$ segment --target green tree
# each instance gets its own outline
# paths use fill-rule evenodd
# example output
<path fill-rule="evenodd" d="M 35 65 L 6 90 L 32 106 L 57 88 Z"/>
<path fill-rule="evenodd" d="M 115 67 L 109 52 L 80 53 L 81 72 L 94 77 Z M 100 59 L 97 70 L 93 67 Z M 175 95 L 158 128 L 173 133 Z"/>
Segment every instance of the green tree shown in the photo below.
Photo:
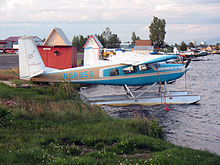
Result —
<path fill-rule="evenodd" d="M 96 34 L 96 36 L 103 46 L 104 48 L 105 46 L 105 42 L 106 42 L 103 36 L 103 35 Z"/>
<path fill-rule="evenodd" d="M 118 36 L 116 35 L 118 34 L 112 34 L 107 42 L 106 47 L 109 48 L 120 48 L 121 41 L 120 40 Z"/>
<path fill-rule="evenodd" d="M 187 46 L 185 42 L 183 41 L 182 40 L 180 47 L 181 52 L 182 51 L 186 51 L 187 50 Z"/>
<path fill-rule="evenodd" d="M 215 46 L 215 50 L 219 50 L 220 48 L 220 44 L 218 42 Z"/>
<path fill-rule="evenodd" d="M 132 32 L 131 40 L 132 40 L 131 44 L 134 45 L 136 40 L 140 40 L 140 37 L 138 36 L 136 36 L 135 32 Z"/>
<path fill-rule="evenodd" d="M 165 37 L 166 31 L 165 32 L 166 21 L 164 19 L 160 19 L 154 16 L 150 26 L 149 25 L 150 32 L 150 36 L 149 34 L 150 39 L 155 47 L 159 48 L 163 46 L 164 44 Z"/>
<path fill-rule="evenodd" d="M 121 42 L 118 36 L 116 35 L 118 34 L 111 34 L 113 33 L 109 30 L 111 29 L 107 27 L 105 31 L 102 31 L 104 32 L 100 35 L 97 35 L 97 37 L 101 43 L 102 43 L 103 47 L 108 48 L 120 48 L 120 44 Z"/>
<path fill-rule="evenodd" d="M 72 45 L 76 47 L 78 50 L 80 46 L 79 41 L 79 37 L 78 36 L 74 36 L 72 40 Z"/>
<path fill-rule="evenodd" d="M 84 36 L 80 35 L 79 36 L 79 48 L 82 49 L 86 41 L 85 40 Z"/>
<path fill-rule="evenodd" d="M 89 37 L 90 36 L 85 37 L 82 35 L 78 35 L 80 36 L 74 36 L 72 40 L 72 45 L 76 47 L 78 50 L 83 49 L 83 47 L 88 39 Z"/>
<path fill-rule="evenodd" d="M 99 40 L 103 46 L 103 47 L 108 48 L 120 48 L 120 44 L 121 42 L 118 36 L 116 35 L 118 34 L 112 34 L 109 27 L 108 29 L 107 27 L 107 33 L 105 30 L 101 35 L 97 34 L 99 35 L 96 34 L 96 36 Z M 78 35 L 80 36 L 74 36 L 72 40 L 72 45 L 76 47 L 77 47 L 78 51 L 80 49 L 83 49 L 83 47 L 89 38 L 90 36 L 85 37 L 82 35 Z"/>
<path fill-rule="evenodd" d="M 188 44 L 189 48 L 195 48 L 195 46 L 193 42 L 189 42 L 189 46 Z"/>
<path fill-rule="evenodd" d="M 171 46 L 167 44 L 166 45 L 163 49 L 162 47 L 162 51 L 164 52 L 167 53 L 172 53 L 174 48 Z"/>

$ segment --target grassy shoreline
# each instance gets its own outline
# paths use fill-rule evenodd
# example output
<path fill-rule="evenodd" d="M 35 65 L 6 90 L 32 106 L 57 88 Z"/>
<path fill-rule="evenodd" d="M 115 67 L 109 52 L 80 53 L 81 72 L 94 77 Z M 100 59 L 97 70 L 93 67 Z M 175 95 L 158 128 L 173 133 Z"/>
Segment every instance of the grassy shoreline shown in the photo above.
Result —
<path fill-rule="evenodd" d="M 26 88 L 13 88 L 1 83 L 0 84 L 0 156 L 1 164 L 219 164 L 220 160 L 220 156 L 205 151 L 201 151 L 175 145 L 163 140 L 164 135 L 159 123 L 156 119 L 139 118 L 133 119 L 113 119 L 97 106 L 91 106 L 81 102 L 79 95 L 77 90 L 78 86 L 66 83 L 57 84 L 53 84 L 49 86 L 42 86 Z"/>

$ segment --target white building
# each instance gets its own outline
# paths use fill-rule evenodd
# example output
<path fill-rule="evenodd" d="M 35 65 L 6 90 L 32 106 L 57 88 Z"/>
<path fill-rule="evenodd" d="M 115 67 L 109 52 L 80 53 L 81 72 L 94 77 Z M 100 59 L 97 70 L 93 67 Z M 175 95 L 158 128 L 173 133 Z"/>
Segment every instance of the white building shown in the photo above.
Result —
<path fill-rule="evenodd" d="M 95 35 L 91 35 L 87 41 L 83 48 L 84 48 L 84 66 L 89 66 L 96 65 L 98 60 L 102 59 L 101 58 L 101 52 L 103 47 L 101 43 Z"/>

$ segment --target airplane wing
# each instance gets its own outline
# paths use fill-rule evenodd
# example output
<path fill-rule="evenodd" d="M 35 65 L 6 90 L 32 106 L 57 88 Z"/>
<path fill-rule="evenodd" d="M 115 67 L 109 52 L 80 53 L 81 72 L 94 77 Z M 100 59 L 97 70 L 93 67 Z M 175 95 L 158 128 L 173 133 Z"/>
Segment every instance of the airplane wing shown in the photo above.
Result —
<path fill-rule="evenodd" d="M 109 61 L 118 62 L 123 65 L 132 65 L 134 66 L 143 64 L 147 64 L 159 62 L 166 61 L 168 60 L 177 58 L 177 56 L 175 55 L 154 55 L 146 54 L 146 55 L 129 52 L 124 52 L 126 53 L 119 52 L 121 53 L 117 53 L 116 55 L 109 58 Z"/>
<path fill-rule="evenodd" d="M 152 55 L 154 56 L 150 59 L 147 59 L 149 60 L 142 62 L 144 61 L 134 64 L 135 65 L 148 64 L 153 63 L 166 61 L 171 59 L 175 59 L 178 57 L 175 55 Z"/>

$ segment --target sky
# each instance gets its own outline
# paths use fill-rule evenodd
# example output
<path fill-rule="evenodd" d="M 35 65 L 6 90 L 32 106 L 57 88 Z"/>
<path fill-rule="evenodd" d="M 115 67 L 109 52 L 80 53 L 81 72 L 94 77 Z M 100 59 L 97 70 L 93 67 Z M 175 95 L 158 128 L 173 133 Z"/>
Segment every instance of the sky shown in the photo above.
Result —
<path fill-rule="evenodd" d="M 70 42 L 75 35 L 83 35 L 100 34 L 104 31 L 106 27 L 109 27 L 113 33 L 117 34 L 122 42 L 130 41 L 132 32 L 134 32 L 142 39 L 149 39 L 149 27 L 153 19 L 153 15 L 161 19 L 165 19 L 166 23 L 166 36 L 165 41 L 170 44 L 179 43 L 182 41 L 201 40 L 208 40 L 218 38 L 220 37 L 220 0 L 55 0 L 0 0 L 0 40 L 5 39 L 10 36 L 35 35 L 41 38 L 47 38 L 54 26 L 61 28 L 67 36 Z"/>

